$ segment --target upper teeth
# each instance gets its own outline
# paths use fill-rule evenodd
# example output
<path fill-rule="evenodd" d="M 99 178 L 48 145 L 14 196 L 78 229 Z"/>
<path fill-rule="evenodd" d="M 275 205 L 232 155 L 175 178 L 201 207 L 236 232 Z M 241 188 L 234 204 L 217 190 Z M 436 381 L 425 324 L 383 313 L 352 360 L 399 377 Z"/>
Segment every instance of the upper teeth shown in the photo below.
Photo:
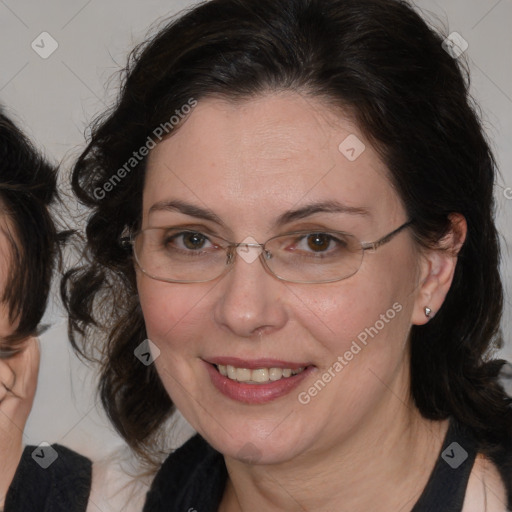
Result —
<path fill-rule="evenodd" d="M 262 383 L 270 381 L 276 381 L 284 377 L 290 377 L 291 375 L 295 375 L 302 372 L 306 367 L 301 367 L 296 369 L 270 368 L 249 369 L 245 368 L 239 368 L 229 365 L 217 365 L 218 370 L 222 375 L 239 382 L 251 382 Z"/>

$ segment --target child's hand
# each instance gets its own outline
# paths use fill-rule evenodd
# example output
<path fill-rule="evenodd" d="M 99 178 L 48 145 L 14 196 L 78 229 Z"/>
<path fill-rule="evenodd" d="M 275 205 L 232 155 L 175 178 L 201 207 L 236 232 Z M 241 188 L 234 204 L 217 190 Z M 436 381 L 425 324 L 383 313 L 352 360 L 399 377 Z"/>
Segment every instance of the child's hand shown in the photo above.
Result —
<path fill-rule="evenodd" d="M 23 350 L 11 358 L 5 359 L 0 359 L 0 507 L 2 507 L 9 487 L 21 457 L 23 446 L 23 433 L 33 402 L 36 390 L 40 358 L 39 342 L 37 338 L 29 338 L 25 343 Z"/>

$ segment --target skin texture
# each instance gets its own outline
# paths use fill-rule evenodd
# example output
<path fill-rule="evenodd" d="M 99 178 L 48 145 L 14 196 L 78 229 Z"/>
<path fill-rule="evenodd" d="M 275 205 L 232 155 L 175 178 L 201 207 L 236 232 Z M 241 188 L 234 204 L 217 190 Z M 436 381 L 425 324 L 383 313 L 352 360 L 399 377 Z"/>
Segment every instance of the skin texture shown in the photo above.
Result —
<path fill-rule="evenodd" d="M 23 448 L 23 433 L 33 402 L 37 385 L 37 380 L 39 368 L 40 354 L 38 338 L 31 338 L 25 342 L 25 350 L 8 360 L 0 360 L 0 452 L 2 456 L 0 463 L 0 503 L 2 507 L 8 489 L 20 460 Z"/>
<path fill-rule="evenodd" d="M 23 432 L 32 406 L 37 384 L 40 356 L 40 350 L 37 338 L 28 338 L 24 344 L 24 349 L 16 355 L 8 359 L 0 359 L 0 507 L 3 507 L 8 488 L 11 482 L 22 454 L 23 444 Z M 5 232 L 12 231 L 10 223 L 3 214 L 0 218 L 0 289 L 4 289 L 6 283 L 11 259 L 9 242 Z M 11 333 L 15 327 L 9 319 L 7 306 L 4 302 L 0 307 L 0 337 L 4 337 Z"/>
<path fill-rule="evenodd" d="M 469 481 L 464 503 L 463 512 L 479 512 L 483 510 L 491 512 L 505 512 L 507 500 L 505 488 L 498 471 L 495 465 L 489 460 L 481 454 L 478 454 Z"/>
<path fill-rule="evenodd" d="M 366 253 L 358 273 L 346 280 L 325 284 L 296 284 L 279 281 L 264 270 L 259 260 L 249 264 L 239 257 L 231 272 L 211 282 L 189 284 L 163 283 L 138 272 L 138 289 L 149 337 L 162 351 L 155 364 L 166 390 L 188 421 L 224 456 L 230 476 L 220 510 L 338 510 L 341 502 L 346 510 L 408 510 L 421 493 L 439 453 L 448 423 L 423 420 L 409 394 L 410 385 L 408 339 L 411 326 L 427 323 L 424 306 L 438 312 L 449 289 L 456 263 L 456 254 L 465 237 L 466 225 L 462 216 L 452 216 L 454 231 L 440 243 L 447 251 L 419 251 L 407 229 L 376 251 Z M 261 242 L 277 234 L 298 229 L 337 230 L 348 232 L 367 242 L 377 240 L 408 220 L 404 209 L 387 176 L 387 170 L 374 149 L 350 119 L 315 99 L 290 92 L 274 93 L 237 103 L 214 99 L 202 99 L 181 128 L 151 151 L 143 197 L 142 228 L 186 224 L 240 242 L 250 236 Z M 315 370 L 296 390 L 267 404 L 245 405 L 225 397 L 212 385 L 203 361 L 220 355 L 249 359 L 266 358 L 314 364 Z M 402 310 L 305 406 L 298 401 L 297 393 L 308 390 L 350 347 L 359 334 L 379 320 L 397 302 Z M 366 215 L 319 213 L 275 229 L 271 224 L 281 213 L 313 202 L 331 200 L 366 210 Z M 148 212 L 156 202 L 177 199 L 214 211 L 226 226 L 173 211 Z M 337 148 L 352 133 L 365 143 L 366 150 L 354 161 L 349 161 Z M 381 492 L 392 487 L 393 493 Z"/>

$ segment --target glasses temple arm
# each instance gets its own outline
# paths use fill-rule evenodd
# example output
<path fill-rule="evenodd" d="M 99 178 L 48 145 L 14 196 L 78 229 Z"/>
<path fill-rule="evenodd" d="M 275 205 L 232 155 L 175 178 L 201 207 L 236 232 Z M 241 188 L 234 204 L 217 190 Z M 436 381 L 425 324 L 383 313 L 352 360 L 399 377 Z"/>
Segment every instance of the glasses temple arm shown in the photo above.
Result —
<path fill-rule="evenodd" d="M 387 243 L 400 232 L 413 223 L 414 221 L 410 220 L 382 238 L 374 242 L 362 243 L 361 245 L 364 250 L 376 250 L 381 246 Z"/>

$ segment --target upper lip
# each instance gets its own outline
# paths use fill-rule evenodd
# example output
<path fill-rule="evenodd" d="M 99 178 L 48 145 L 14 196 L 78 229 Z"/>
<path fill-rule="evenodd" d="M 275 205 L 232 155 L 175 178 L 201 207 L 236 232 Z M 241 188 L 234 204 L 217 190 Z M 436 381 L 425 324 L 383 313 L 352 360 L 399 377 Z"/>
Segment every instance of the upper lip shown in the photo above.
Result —
<path fill-rule="evenodd" d="M 270 358 L 250 359 L 245 359 L 234 357 L 227 357 L 219 356 L 221 357 L 216 357 L 205 359 L 208 363 L 225 366 L 230 365 L 239 368 L 254 369 L 267 368 L 271 368 L 296 369 L 310 366 L 310 363 L 304 362 L 299 363 L 279 360 Z"/>

